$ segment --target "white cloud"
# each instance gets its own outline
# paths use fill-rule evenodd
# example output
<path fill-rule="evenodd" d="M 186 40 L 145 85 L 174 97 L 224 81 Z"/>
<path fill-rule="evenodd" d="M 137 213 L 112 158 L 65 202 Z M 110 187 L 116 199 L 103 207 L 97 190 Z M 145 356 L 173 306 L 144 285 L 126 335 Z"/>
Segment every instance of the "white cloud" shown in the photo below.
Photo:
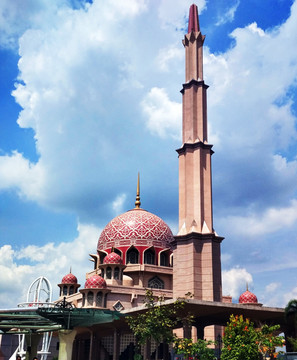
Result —
<path fill-rule="evenodd" d="M 79 282 L 83 285 L 85 280 L 85 273 L 93 269 L 92 265 L 88 259 L 88 253 L 96 253 L 97 242 L 101 230 L 94 225 L 82 224 L 78 224 L 78 236 L 71 242 L 57 244 L 49 243 L 42 246 L 34 246 L 30 245 L 20 249 L 16 249 L 9 245 L 5 245 L 0 248 L 0 308 L 5 308 L 16 307 L 17 303 L 26 301 L 26 294 L 31 283 L 39 276 L 44 276 L 48 278 L 51 283 L 53 290 L 53 299 L 56 299 L 58 295 L 58 288 L 55 284 L 59 283 L 64 275 L 68 274 L 70 267 L 72 268 L 72 273 L 77 277 Z M 21 264 L 26 261 L 26 265 Z"/>
<path fill-rule="evenodd" d="M 40 192 L 44 178 L 44 172 L 41 164 L 33 164 L 28 160 L 23 157 L 24 156 L 15 150 L 11 155 L 4 156 L 0 156 L 0 189 L 16 188 L 20 195 L 27 197 L 31 199 L 36 199 L 41 196 Z"/>
<path fill-rule="evenodd" d="M 280 288 L 281 284 L 276 282 L 273 282 L 269 284 L 265 287 L 265 293 L 274 293 Z"/>
<path fill-rule="evenodd" d="M 23 1 L 17 0 L 18 1 L 2 0 L 0 3 L 0 44 L 5 47 L 12 48 L 16 48 L 18 39 L 28 28 L 40 28 L 52 22 L 52 18 L 56 16 L 58 9 L 68 5 L 70 1 L 64 0 L 53 0 L 49 2 L 45 0 L 27 0 Z"/>
<path fill-rule="evenodd" d="M 240 4 L 240 0 L 237 0 L 234 5 L 232 5 L 229 9 L 225 10 L 224 8 L 224 13 L 220 16 L 216 24 L 216 26 L 219 26 L 229 22 L 232 22 L 234 19 L 235 14 L 237 9 Z"/>
<path fill-rule="evenodd" d="M 231 295 L 233 299 L 233 301 L 237 302 L 239 297 L 246 289 L 247 284 L 249 285 L 249 289 L 253 282 L 253 280 L 252 275 L 245 269 L 243 268 L 238 267 L 227 270 L 226 270 L 222 272 L 222 276 L 223 294 L 226 295 Z"/>
<path fill-rule="evenodd" d="M 165 89 L 154 87 L 150 91 L 143 100 L 141 104 L 143 112 L 147 117 L 147 126 L 151 132 L 163 138 L 166 137 L 171 136 L 174 138 L 179 138 L 178 134 L 180 133 L 180 128 L 181 110 L 182 112 L 181 104 L 171 101 L 168 96 Z"/>
<path fill-rule="evenodd" d="M 230 216 L 226 218 L 228 223 L 231 228 L 231 232 L 238 235 L 243 234 L 246 236 L 255 237 L 255 240 L 258 240 L 257 236 L 272 233 L 285 228 L 295 225 L 297 220 L 297 200 L 293 199 L 288 207 L 270 208 L 266 209 L 263 214 L 256 213 L 248 214 L 245 216 Z"/>
<path fill-rule="evenodd" d="M 181 47 L 181 46 L 178 47 L 174 46 L 170 46 L 163 49 L 161 49 L 157 57 L 156 61 L 157 65 L 160 69 L 160 70 L 168 72 L 173 70 L 172 69 L 170 65 L 175 62 L 178 59 L 182 60 L 184 56 L 184 51 Z"/>
<path fill-rule="evenodd" d="M 176 29 L 184 28 L 186 24 L 185 23 L 185 18 L 187 18 L 189 13 L 189 7 L 193 4 L 193 0 L 185 0 L 181 1 L 177 0 L 161 0 L 158 10 L 159 17 L 164 27 L 170 26 L 171 28 Z M 196 2 L 197 7 L 200 14 L 202 13 L 206 6 L 207 2 L 206 0 L 200 0 Z"/>
<path fill-rule="evenodd" d="M 283 302 L 282 306 L 285 306 L 290 300 L 297 299 L 297 286 L 293 288 L 292 289 L 292 290 L 288 292 L 286 292 L 283 296 L 284 301 Z"/>
<path fill-rule="evenodd" d="M 118 195 L 112 203 L 112 208 L 114 212 L 115 215 L 118 215 L 122 213 L 124 208 L 125 203 L 127 196 L 125 193 L 123 194 Z"/>

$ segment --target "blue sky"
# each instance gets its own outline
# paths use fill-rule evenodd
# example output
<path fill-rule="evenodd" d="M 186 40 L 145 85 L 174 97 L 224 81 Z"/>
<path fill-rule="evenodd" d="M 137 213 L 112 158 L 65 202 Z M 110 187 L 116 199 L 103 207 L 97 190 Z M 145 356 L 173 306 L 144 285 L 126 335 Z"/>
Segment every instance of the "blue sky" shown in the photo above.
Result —
<path fill-rule="evenodd" d="M 181 87 L 184 80 L 184 51 L 181 41 L 184 36 L 190 1 L 174 0 L 132 0 L 121 2 L 112 0 L 88 2 L 64 0 L 6 1 L 0 3 L 0 204 L 0 308 L 14 306 L 25 299 L 26 289 L 37 276 L 47 276 L 54 287 L 71 268 L 83 285 L 85 273 L 92 268 L 87 255 L 95 252 L 100 233 L 109 220 L 134 206 L 137 172 L 141 172 L 141 195 L 142 207 L 162 217 L 176 234 L 178 221 L 178 160 L 175 150 L 181 146 Z M 222 244 L 223 293 L 232 295 L 236 301 L 248 282 L 260 301 L 270 306 L 283 306 L 297 294 L 296 268 L 297 234 L 297 132 L 296 109 L 297 51 L 296 45 L 297 21 L 297 2 L 281 0 L 202 1 L 197 2 L 202 33 L 206 35 L 204 55 L 204 78 L 209 87 L 208 101 L 209 141 L 214 144 L 213 167 L 214 223 L 217 233 L 226 238 Z"/>

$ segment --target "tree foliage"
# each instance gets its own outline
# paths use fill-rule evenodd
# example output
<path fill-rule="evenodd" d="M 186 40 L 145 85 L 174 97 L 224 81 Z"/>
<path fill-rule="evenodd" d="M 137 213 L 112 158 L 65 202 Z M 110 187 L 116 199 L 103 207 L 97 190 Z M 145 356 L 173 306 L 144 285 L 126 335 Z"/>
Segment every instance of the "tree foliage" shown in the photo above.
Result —
<path fill-rule="evenodd" d="M 203 360 L 214 360 L 215 358 L 213 349 L 207 347 L 215 343 L 211 342 L 213 341 L 208 341 L 200 339 L 199 339 L 195 342 L 194 343 L 192 339 L 182 338 L 177 338 L 175 341 L 174 346 L 175 352 L 178 354 L 182 354 L 184 355 L 186 359 L 192 360 L 196 359 Z"/>
<path fill-rule="evenodd" d="M 290 300 L 285 308 L 285 317 L 287 325 L 286 335 L 288 336 L 287 341 L 288 339 L 287 346 L 287 351 L 296 351 L 297 349 L 297 300 L 295 299 L 291 299 L 293 300 Z"/>
<path fill-rule="evenodd" d="M 277 354 L 275 348 L 283 345 L 283 337 L 274 335 L 279 328 L 279 325 L 271 326 L 265 325 L 260 329 L 255 329 L 254 324 L 247 319 L 244 319 L 242 315 L 238 316 L 231 315 L 230 320 L 226 326 L 223 341 L 224 345 L 221 358 L 223 360 L 253 360 L 266 359 L 268 355 L 272 359 L 276 358 Z"/>
<path fill-rule="evenodd" d="M 174 341 L 174 336 L 172 331 L 180 322 L 191 321 L 191 315 L 181 316 L 181 311 L 184 307 L 186 299 L 177 299 L 171 306 L 164 306 L 164 297 L 162 296 L 156 298 L 154 295 L 152 290 L 147 289 L 145 295 L 144 303 L 147 309 L 144 313 L 137 314 L 136 316 L 128 316 L 126 319 L 130 328 L 135 336 L 138 343 L 141 344 L 145 344 L 146 340 L 154 339 L 158 343 L 164 342 L 168 344 Z"/>
<path fill-rule="evenodd" d="M 221 357 L 222 360 L 259 360 L 259 354 L 257 342 L 257 335 L 255 331 L 252 323 L 250 323 L 248 319 L 244 319 L 243 316 L 237 316 L 231 315 L 230 320 L 227 324 L 223 338 L 223 342 L 224 346 L 222 350 Z"/>

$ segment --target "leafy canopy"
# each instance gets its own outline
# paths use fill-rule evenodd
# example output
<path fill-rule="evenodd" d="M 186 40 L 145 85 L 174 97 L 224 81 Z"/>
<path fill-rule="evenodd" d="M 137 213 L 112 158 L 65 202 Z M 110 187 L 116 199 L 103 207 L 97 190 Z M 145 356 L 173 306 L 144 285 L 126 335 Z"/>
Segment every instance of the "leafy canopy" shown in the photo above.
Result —
<path fill-rule="evenodd" d="M 238 316 L 231 315 L 226 327 L 223 339 L 224 346 L 222 350 L 221 360 L 259 360 L 259 358 L 266 359 L 266 355 L 272 359 L 276 358 L 277 354 L 275 348 L 283 345 L 283 337 L 274 335 L 280 327 L 279 325 L 271 326 L 265 325 L 260 329 L 255 329 L 254 324 L 247 319 L 244 319 L 242 315 Z"/>
<path fill-rule="evenodd" d="M 135 336 L 139 344 L 144 344 L 147 340 L 152 338 L 158 343 L 162 342 L 170 344 L 175 339 L 172 331 L 180 322 L 191 322 L 191 315 L 183 316 L 181 311 L 184 307 L 186 300 L 180 298 L 170 305 L 164 305 L 164 296 L 155 297 L 152 290 L 146 289 L 144 303 L 147 309 L 146 312 L 138 314 L 135 316 L 128 316 L 126 319 L 131 330 Z"/>

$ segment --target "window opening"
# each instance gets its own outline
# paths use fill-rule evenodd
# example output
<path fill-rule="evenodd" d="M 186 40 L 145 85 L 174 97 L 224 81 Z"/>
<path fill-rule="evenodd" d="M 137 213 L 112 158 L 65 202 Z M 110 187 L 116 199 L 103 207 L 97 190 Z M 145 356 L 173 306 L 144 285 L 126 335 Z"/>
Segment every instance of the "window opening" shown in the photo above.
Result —
<path fill-rule="evenodd" d="M 159 277 L 156 276 L 152 278 L 148 281 L 148 286 L 149 288 L 164 289 L 164 281 L 159 278 Z"/>
<path fill-rule="evenodd" d="M 139 262 L 139 254 L 137 249 L 133 248 L 129 250 L 128 249 L 127 256 L 127 263 L 134 264 L 140 263 Z"/>

